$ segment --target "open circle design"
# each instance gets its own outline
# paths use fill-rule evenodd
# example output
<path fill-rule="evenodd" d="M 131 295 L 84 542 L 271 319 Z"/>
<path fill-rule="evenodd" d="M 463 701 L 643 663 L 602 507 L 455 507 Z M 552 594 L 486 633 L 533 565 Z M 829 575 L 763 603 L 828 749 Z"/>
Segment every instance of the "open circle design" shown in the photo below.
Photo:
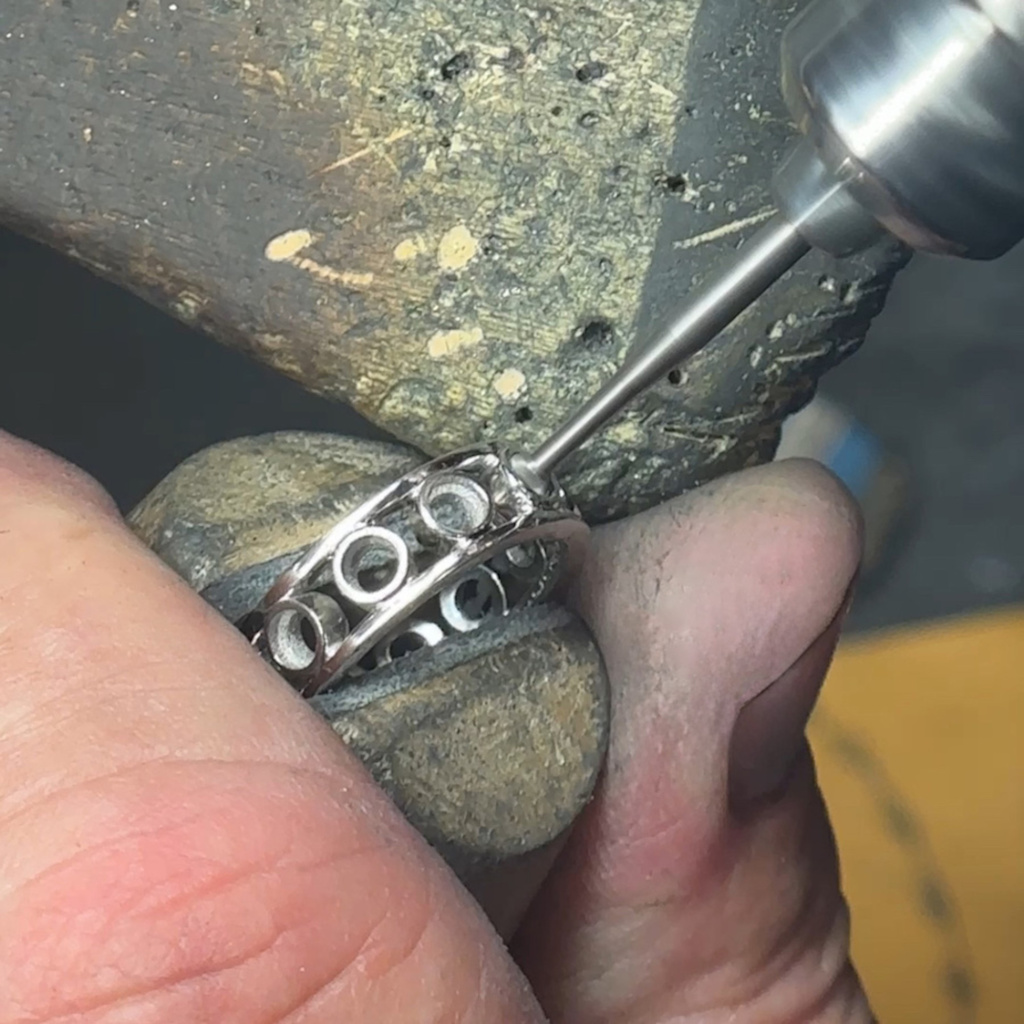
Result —
<path fill-rule="evenodd" d="M 490 496 L 480 484 L 466 475 L 455 473 L 444 473 L 436 476 L 425 483 L 419 497 L 419 512 L 428 527 L 448 537 L 469 537 L 478 533 L 486 527 L 490 520 L 492 508 Z"/>
<path fill-rule="evenodd" d="M 377 527 L 366 527 L 352 533 L 339 545 L 332 558 L 332 570 L 335 586 L 343 597 L 362 607 L 369 607 L 392 596 L 401 588 L 409 573 L 410 554 L 407 546 L 401 537 L 389 530 Z"/>
<path fill-rule="evenodd" d="M 267 640 L 273 660 L 283 669 L 294 672 L 309 670 L 322 656 L 329 643 L 340 641 L 348 631 L 348 623 L 340 606 L 327 595 L 314 593 L 280 601 L 268 614 L 265 625 Z"/>
<path fill-rule="evenodd" d="M 473 570 L 441 593 L 439 601 L 441 614 L 448 625 L 462 633 L 474 631 L 489 617 L 505 615 L 509 607 L 505 589 L 497 574 L 484 565 Z"/>

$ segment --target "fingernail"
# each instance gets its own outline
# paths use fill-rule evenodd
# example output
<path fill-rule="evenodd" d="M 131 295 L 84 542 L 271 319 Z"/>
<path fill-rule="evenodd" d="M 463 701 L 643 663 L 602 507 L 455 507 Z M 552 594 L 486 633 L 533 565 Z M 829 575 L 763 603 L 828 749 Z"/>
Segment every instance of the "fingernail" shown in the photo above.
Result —
<path fill-rule="evenodd" d="M 831 663 L 846 617 L 852 592 L 827 628 L 783 675 L 742 708 L 734 726 L 730 750 L 729 791 L 730 801 L 735 809 L 771 798 L 782 790 L 804 748 L 806 726 Z"/>

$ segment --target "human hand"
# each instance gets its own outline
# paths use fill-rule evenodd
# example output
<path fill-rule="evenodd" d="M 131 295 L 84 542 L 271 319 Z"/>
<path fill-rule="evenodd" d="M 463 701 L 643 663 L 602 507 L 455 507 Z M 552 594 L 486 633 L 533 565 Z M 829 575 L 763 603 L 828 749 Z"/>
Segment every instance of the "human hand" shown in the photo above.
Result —
<path fill-rule="evenodd" d="M 831 656 L 859 555 L 859 528 L 849 498 L 824 472 L 805 464 L 783 464 L 742 473 L 630 521 L 595 531 L 592 555 L 577 588 L 580 606 L 599 640 L 613 681 L 613 723 L 608 766 L 599 790 L 512 942 L 513 961 L 478 908 L 335 736 L 249 649 L 241 637 L 132 537 L 96 485 L 36 448 L 0 436 L 0 1022 L 420 1022 L 620 1022 L 867 1022 L 871 1017 L 848 962 L 846 921 L 829 831 L 803 737 L 804 725 Z"/>

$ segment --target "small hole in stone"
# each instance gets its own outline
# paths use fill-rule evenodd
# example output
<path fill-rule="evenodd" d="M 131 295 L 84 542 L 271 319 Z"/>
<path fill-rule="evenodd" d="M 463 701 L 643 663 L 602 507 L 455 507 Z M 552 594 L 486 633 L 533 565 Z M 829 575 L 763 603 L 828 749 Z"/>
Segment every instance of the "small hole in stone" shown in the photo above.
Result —
<path fill-rule="evenodd" d="M 581 325 L 575 333 L 574 340 L 582 347 L 588 350 L 605 347 L 611 344 L 614 339 L 614 328 L 610 321 L 602 318 L 594 318 Z"/>
<path fill-rule="evenodd" d="M 450 137 L 446 136 L 441 136 L 439 140 L 439 144 L 441 148 L 446 149 L 450 149 L 451 145 L 451 141 Z"/>
<path fill-rule="evenodd" d="M 430 101 L 436 98 L 436 92 L 433 88 L 425 87 L 419 90 L 419 94 L 422 99 L 426 101 Z"/>
<path fill-rule="evenodd" d="M 510 46 L 507 53 L 503 58 L 497 59 L 494 63 L 509 70 L 519 70 L 526 66 L 526 55 L 520 47 Z"/>
<path fill-rule="evenodd" d="M 137 13 L 140 8 L 140 0 L 127 0 L 126 6 L 126 10 L 131 13 Z"/>
<path fill-rule="evenodd" d="M 533 419 L 533 415 L 532 411 L 529 407 L 525 406 L 516 410 L 514 414 L 514 420 L 520 424 L 529 422 Z"/>
<path fill-rule="evenodd" d="M 441 76 L 445 81 L 450 81 L 454 80 L 472 68 L 472 57 L 467 51 L 457 53 L 442 65 L 441 72 Z"/>
<path fill-rule="evenodd" d="M 657 184 L 670 194 L 677 195 L 682 195 L 688 192 L 690 188 L 690 184 L 688 178 L 682 174 L 670 174 L 666 172 L 658 176 L 656 180 Z"/>
<path fill-rule="evenodd" d="M 687 105 L 684 107 L 684 111 L 687 117 L 692 118 L 697 117 L 698 113 L 698 108 L 693 105 Z"/>
<path fill-rule="evenodd" d="M 608 66 L 602 62 L 598 61 L 591 61 L 577 68 L 575 75 L 578 81 L 585 84 L 589 84 L 602 78 L 608 73 Z"/>
<path fill-rule="evenodd" d="M 683 380 L 682 370 L 678 368 L 670 370 L 667 376 L 668 382 L 673 386 L 677 387 L 681 385 Z"/>
<path fill-rule="evenodd" d="M 591 129 L 597 126 L 600 120 L 599 114 L 594 111 L 588 111 L 581 115 L 578 120 L 578 124 L 583 128 L 587 129 Z"/>
<path fill-rule="evenodd" d="M 263 37 L 264 32 L 263 24 L 261 18 L 255 19 L 253 30 L 256 37 Z"/>
<path fill-rule="evenodd" d="M 557 105 L 551 108 L 551 114 L 556 117 L 560 117 L 564 112 L 564 108 Z"/>

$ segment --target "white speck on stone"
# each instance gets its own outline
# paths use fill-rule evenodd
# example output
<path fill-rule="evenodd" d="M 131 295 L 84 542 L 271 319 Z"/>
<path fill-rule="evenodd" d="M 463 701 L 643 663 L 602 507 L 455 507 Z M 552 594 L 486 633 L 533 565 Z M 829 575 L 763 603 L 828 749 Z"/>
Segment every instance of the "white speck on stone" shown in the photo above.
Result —
<path fill-rule="evenodd" d="M 505 370 L 492 381 L 492 387 L 505 402 L 514 402 L 523 396 L 527 389 L 527 380 L 522 371 L 516 368 L 510 368 Z"/>
<path fill-rule="evenodd" d="M 457 352 L 461 349 L 478 344 L 483 340 L 483 332 L 481 328 L 477 327 L 470 329 L 458 329 L 440 332 L 433 335 L 428 342 L 428 355 L 434 359 L 447 357 Z"/>

